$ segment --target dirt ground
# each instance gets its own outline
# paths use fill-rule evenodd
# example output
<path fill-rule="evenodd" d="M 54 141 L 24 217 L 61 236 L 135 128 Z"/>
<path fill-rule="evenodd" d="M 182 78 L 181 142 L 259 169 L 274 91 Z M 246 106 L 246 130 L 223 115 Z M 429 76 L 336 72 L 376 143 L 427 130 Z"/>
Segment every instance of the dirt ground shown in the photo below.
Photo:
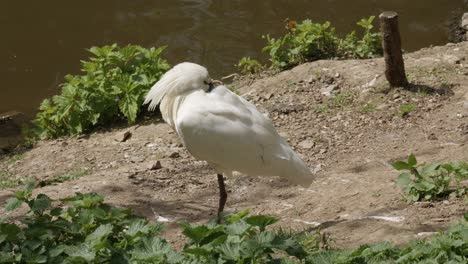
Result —
<path fill-rule="evenodd" d="M 337 247 L 349 247 L 386 240 L 401 244 L 427 232 L 437 231 L 460 218 L 467 209 L 467 199 L 452 197 L 446 200 L 427 203 L 406 204 L 399 187 L 394 183 L 399 173 L 390 166 L 391 162 L 406 158 L 412 151 L 420 161 L 431 162 L 468 160 L 468 41 L 423 50 L 405 55 L 407 74 L 414 91 L 390 90 L 382 74 L 384 70 L 383 59 L 335 61 L 319 61 L 305 64 L 279 74 L 241 78 L 229 86 L 269 114 L 279 132 L 304 159 L 317 175 L 317 180 L 308 189 L 292 186 L 277 178 L 249 178 L 240 174 L 226 181 L 229 192 L 227 211 L 249 209 L 252 214 L 271 214 L 281 218 L 279 226 L 300 230 L 317 226 L 329 234 Z M 65 197 L 77 192 L 96 192 L 105 196 L 107 202 L 116 206 L 132 208 L 138 214 L 154 220 L 168 219 L 165 237 L 177 245 L 184 243 L 177 222 L 183 220 L 204 223 L 215 216 L 218 199 L 216 174 L 205 162 L 195 160 L 185 150 L 174 132 L 159 119 L 155 118 L 133 126 L 96 132 L 79 138 L 66 138 L 39 142 L 34 148 L 15 158 L 4 156 L 0 161 L 0 170 L 16 178 L 34 177 L 41 181 L 75 171 L 88 171 L 78 179 L 40 188 L 36 192 L 43 192 L 54 198 Z M 15 189 L 0 190 L 0 203 L 4 203 Z M 400 114 L 401 104 L 410 104 L 416 109 L 408 114 Z M 124 142 L 119 141 L 127 130 L 132 133 L 131 138 Z M 163 168 L 153 167 L 158 160 Z"/>

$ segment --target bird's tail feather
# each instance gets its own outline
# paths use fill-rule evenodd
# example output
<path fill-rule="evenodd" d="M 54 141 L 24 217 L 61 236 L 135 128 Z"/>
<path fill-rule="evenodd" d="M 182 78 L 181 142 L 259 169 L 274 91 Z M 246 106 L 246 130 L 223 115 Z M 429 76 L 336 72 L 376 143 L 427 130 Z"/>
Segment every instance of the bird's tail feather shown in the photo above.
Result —
<path fill-rule="evenodd" d="M 304 162 L 297 153 L 295 153 L 288 145 L 287 147 L 283 146 L 287 149 L 288 157 L 281 159 L 285 162 L 279 162 L 278 164 L 280 167 L 280 177 L 285 179 L 294 184 L 300 185 L 304 187 L 309 187 L 314 180 L 315 176 Z"/>

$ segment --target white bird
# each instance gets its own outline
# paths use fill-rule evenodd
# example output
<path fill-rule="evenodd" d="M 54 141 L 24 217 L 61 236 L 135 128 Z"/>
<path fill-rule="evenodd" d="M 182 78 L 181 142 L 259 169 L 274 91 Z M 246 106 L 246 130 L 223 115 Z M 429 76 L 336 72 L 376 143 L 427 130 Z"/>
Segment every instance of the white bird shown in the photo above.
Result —
<path fill-rule="evenodd" d="M 216 170 L 220 192 L 218 212 L 218 218 L 223 211 L 227 197 L 223 175 L 230 176 L 234 170 L 250 176 L 278 176 L 286 179 L 295 184 L 309 186 L 314 178 L 310 170 L 298 155 L 277 133 L 271 121 L 258 111 L 255 106 L 231 91 L 223 85 L 214 87 L 206 68 L 194 63 L 185 62 L 177 65 L 163 75 L 161 79 L 153 86 L 147 95 L 144 104 L 149 104 L 149 111 L 154 110 L 160 103 L 160 111 L 164 120 L 174 129 L 191 155 L 200 160 L 206 161 Z"/>

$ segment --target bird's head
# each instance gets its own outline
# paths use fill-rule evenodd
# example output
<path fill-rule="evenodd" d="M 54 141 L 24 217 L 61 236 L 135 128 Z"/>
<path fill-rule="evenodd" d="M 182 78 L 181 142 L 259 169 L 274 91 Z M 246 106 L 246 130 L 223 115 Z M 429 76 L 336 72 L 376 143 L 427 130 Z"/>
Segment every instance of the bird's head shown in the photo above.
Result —
<path fill-rule="evenodd" d="M 213 83 L 206 68 L 197 64 L 188 62 L 184 62 L 175 66 L 163 75 L 159 81 L 154 85 L 146 96 L 144 104 L 150 103 L 149 110 L 154 110 L 165 96 L 176 96 L 195 90 L 199 90 L 210 91 L 214 88 Z"/>

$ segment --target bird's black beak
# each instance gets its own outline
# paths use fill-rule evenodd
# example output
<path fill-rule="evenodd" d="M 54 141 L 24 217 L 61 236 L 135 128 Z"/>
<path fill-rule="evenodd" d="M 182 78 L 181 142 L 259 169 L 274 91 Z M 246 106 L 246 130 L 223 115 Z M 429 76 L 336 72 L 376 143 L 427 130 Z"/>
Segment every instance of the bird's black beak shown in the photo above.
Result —
<path fill-rule="evenodd" d="M 208 83 L 209 89 L 208 87 L 208 92 L 211 92 L 215 87 L 213 83 L 211 82 Z"/>

